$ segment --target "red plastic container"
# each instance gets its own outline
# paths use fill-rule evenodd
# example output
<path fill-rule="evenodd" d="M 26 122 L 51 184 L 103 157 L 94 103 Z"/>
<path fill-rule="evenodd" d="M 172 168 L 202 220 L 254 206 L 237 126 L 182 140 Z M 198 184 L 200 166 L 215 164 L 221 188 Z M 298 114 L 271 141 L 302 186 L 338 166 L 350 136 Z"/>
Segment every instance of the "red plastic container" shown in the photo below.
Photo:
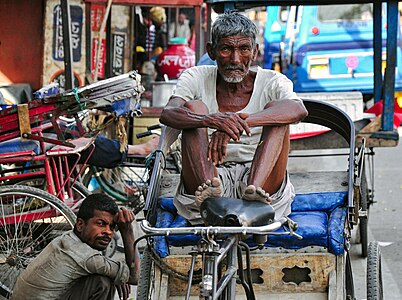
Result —
<path fill-rule="evenodd" d="M 195 65 L 195 53 L 192 49 L 188 47 L 187 42 L 185 38 L 172 38 L 169 43 L 168 48 L 158 56 L 157 61 L 158 72 L 162 77 L 165 73 L 169 79 L 177 79 L 184 70 Z"/>

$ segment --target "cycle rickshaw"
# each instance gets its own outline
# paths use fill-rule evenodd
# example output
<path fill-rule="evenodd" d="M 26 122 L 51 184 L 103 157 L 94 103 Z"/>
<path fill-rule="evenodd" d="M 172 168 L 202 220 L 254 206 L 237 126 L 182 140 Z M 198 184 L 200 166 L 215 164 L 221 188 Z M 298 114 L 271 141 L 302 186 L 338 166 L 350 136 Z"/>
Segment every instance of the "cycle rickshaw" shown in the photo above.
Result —
<path fill-rule="evenodd" d="M 367 222 L 368 204 L 372 203 L 366 176 L 367 150 L 385 144 L 392 146 L 398 144 L 398 135 L 393 126 L 393 71 L 387 71 L 384 80 L 384 107 L 381 127 L 374 130 L 363 130 L 359 122 L 355 125 L 343 111 L 327 103 L 309 99 L 303 99 L 310 116 L 303 121 L 327 127 L 324 133 L 291 142 L 292 150 L 308 151 L 306 155 L 313 157 L 323 156 L 309 153 L 311 149 L 333 149 L 330 155 L 343 156 L 343 171 L 290 172 L 296 191 L 296 196 L 292 206 L 292 213 L 287 220 L 273 220 L 269 211 L 260 209 L 255 220 L 245 220 L 245 206 L 241 203 L 232 207 L 224 203 L 232 199 L 214 202 L 222 205 L 213 206 L 208 199 L 201 209 L 201 213 L 207 226 L 193 227 L 179 215 L 172 204 L 172 197 L 179 180 L 178 176 L 163 174 L 163 162 L 169 146 L 178 134 L 173 129 L 166 128 L 161 140 L 151 179 L 151 189 L 148 194 L 145 208 L 146 218 L 141 225 L 148 243 L 143 253 L 140 282 L 137 295 L 137 299 L 190 299 L 195 296 L 204 299 L 269 299 L 355 299 L 350 253 L 352 229 L 359 228 L 363 253 L 367 255 L 367 299 L 382 299 L 381 251 L 377 242 L 367 243 Z M 212 0 L 207 1 L 219 10 L 271 5 L 290 5 L 293 1 L 225 1 Z M 393 70 L 396 41 L 396 27 L 388 26 L 387 67 Z M 376 54 L 375 71 L 375 87 L 381 89 L 381 57 Z M 388 25 L 397 15 L 397 2 L 388 1 Z M 374 3 L 375 24 L 381 24 L 381 14 L 376 13 L 382 6 Z M 308 0 L 296 4 L 310 4 Z M 336 4 L 330 1 L 321 4 Z M 335 149 L 343 149 L 338 154 Z"/>

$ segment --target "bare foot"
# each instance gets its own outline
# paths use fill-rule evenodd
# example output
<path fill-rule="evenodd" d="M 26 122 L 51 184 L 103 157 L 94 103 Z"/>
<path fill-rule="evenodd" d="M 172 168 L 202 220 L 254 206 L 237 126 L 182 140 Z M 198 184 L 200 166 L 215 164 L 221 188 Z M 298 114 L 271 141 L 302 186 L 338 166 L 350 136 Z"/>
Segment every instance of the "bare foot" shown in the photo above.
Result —
<path fill-rule="evenodd" d="M 269 193 L 267 193 L 260 187 L 256 188 L 254 185 L 251 185 L 247 186 L 244 192 L 242 199 L 250 201 L 258 201 L 269 204 L 273 200 L 269 197 Z"/>
<path fill-rule="evenodd" d="M 195 205 L 200 206 L 203 201 L 207 198 L 212 197 L 218 197 L 222 195 L 222 189 L 220 179 L 216 177 L 215 176 L 212 180 L 208 180 L 204 183 L 199 186 L 195 192 Z"/>
<path fill-rule="evenodd" d="M 134 145 L 129 145 L 128 148 L 128 154 L 131 155 L 147 155 L 152 152 L 156 149 L 159 143 L 159 137 L 156 137 L 150 140 L 145 143 Z"/>

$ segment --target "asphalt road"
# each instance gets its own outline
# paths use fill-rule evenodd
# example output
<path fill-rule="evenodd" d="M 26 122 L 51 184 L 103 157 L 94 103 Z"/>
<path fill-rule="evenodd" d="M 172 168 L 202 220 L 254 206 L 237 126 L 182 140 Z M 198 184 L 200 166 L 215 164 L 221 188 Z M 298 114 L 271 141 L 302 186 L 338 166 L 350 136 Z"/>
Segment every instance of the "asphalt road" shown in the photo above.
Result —
<path fill-rule="evenodd" d="M 402 202 L 402 145 L 401 141 L 397 147 L 387 148 L 375 148 L 374 169 L 374 200 L 377 201 L 370 209 L 369 216 L 369 241 L 379 241 L 381 246 L 384 299 L 389 300 L 402 300 L 402 235 L 400 231 L 402 226 L 402 218 L 401 214 Z M 357 300 L 366 299 L 366 260 L 360 257 L 360 245 L 352 245 L 352 259 L 356 298 Z M 402 128 L 400 128 L 400 136 L 402 139 Z"/>

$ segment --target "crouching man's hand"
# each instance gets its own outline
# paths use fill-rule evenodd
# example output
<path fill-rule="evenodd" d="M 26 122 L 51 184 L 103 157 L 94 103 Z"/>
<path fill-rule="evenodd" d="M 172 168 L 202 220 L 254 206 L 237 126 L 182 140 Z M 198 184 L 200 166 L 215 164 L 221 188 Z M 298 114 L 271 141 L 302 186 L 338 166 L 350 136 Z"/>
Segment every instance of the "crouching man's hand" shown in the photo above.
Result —
<path fill-rule="evenodd" d="M 133 212 L 123 207 L 122 206 L 116 216 L 116 223 L 122 235 L 133 231 L 132 224 L 132 223 L 135 219 L 135 216 Z"/>
<path fill-rule="evenodd" d="M 126 283 L 121 285 L 116 285 L 116 288 L 118 293 L 119 299 L 126 300 L 127 300 L 130 294 L 131 290 L 131 288 L 129 284 Z"/>

